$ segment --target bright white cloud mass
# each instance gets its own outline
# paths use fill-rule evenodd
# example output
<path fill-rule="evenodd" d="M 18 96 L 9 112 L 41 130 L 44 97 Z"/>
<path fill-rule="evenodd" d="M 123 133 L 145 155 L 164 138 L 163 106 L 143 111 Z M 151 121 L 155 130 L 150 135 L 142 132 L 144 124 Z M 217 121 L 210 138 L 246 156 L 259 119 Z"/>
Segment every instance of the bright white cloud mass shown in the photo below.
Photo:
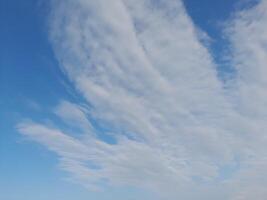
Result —
<path fill-rule="evenodd" d="M 35 122 L 24 122 L 17 125 L 18 130 L 29 138 L 42 144 L 58 155 L 61 167 L 72 174 L 72 179 L 91 189 L 104 189 L 109 186 L 116 187 L 128 186 L 144 189 L 157 194 L 158 199 L 173 200 L 181 199 L 186 200 L 210 199 L 223 200 L 264 200 L 267 195 L 267 122 L 267 1 L 261 0 L 257 5 L 239 12 L 229 21 L 225 23 L 224 33 L 230 44 L 230 63 L 235 69 L 234 78 L 222 82 L 215 63 L 207 47 L 201 42 L 199 32 L 188 15 L 181 1 L 175 0 L 115 0 L 111 1 L 99 0 L 68 0 L 64 1 L 53 1 L 53 12 L 50 19 L 51 37 L 55 53 L 64 72 L 69 78 L 80 95 L 85 98 L 87 105 L 62 100 L 53 112 L 62 120 L 69 129 Z"/>

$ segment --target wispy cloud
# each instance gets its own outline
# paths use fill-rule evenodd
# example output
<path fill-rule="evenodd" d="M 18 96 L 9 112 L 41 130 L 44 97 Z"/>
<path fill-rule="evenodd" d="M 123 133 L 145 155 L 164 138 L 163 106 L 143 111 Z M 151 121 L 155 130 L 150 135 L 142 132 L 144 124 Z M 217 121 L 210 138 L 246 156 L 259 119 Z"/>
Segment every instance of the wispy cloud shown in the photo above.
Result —
<path fill-rule="evenodd" d="M 227 199 L 236 200 L 263 199 L 266 194 L 265 190 L 267 182 L 261 178 L 267 176 L 264 170 L 266 166 L 266 123 L 267 87 L 267 45 L 267 30 L 264 26 L 267 22 L 267 5 L 265 0 L 254 7 L 239 13 L 228 23 L 226 32 L 232 47 L 232 64 L 237 70 L 237 78 L 231 81 L 231 87 L 225 90 L 216 70 L 216 65 L 205 46 L 200 42 L 199 33 L 188 16 L 181 1 L 143 0 L 137 2 L 133 0 L 117 0 L 107 4 L 105 0 L 89 1 L 82 0 L 74 1 L 69 0 L 62 2 L 57 0 L 53 4 L 53 13 L 51 17 L 51 36 L 55 52 L 63 69 L 79 93 L 86 99 L 89 106 L 85 107 L 63 100 L 54 112 L 69 126 L 77 126 L 83 134 L 76 137 L 68 135 L 65 131 L 32 122 L 19 124 L 18 130 L 32 139 L 44 145 L 59 155 L 62 168 L 72 173 L 75 180 L 90 188 L 110 185 L 123 186 L 127 185 L 159 192 L 163 198 L 176 199 Z M 117 141 L 113 144 L 108 143 L 98 135 L 98 130 L 92 120 L 109 127 L 108 134 Z"/>

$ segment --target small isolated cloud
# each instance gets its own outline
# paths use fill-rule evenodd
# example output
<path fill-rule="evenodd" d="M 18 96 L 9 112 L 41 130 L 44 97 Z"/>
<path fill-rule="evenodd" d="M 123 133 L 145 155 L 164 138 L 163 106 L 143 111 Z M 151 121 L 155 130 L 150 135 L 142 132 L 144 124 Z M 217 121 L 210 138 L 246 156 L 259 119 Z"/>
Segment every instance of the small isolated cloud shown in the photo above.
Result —
<path fill-rule="evenodd" d="M 51 18 L 51 38 L 56 56 L 61 63 L 62 68 L 74 85 L 77 90 L 86 100 L 89 106 L 85 107 L 66 101 L 61 102 L 54 111 L 70 128 L 74 126 L 80 128 L 82 136 L 70 135 L 59 127 L 51 128 L 45 125 L 32 122 L 18 124 L 19 132 L 44 145 L 59 156 L 60 166 L 73 175 L 73 179 L 91 189 L 113 186 L 130 186 L 140 188 L 157 193 L 160 199 L 183 199 L 194 200 L 198 199 L 261 200 L 266 197 L 267 176 L 266 172 L 267 162 L 266 158 L 267 82 L 267 2 L 262 1 L 252 8 L 239 12 L 227 25 L 225 32 L 231 44 L 231 62 L 238 73 L 230 83 L 222 83 L 216 70 L 216 65 L 207 49 L 199 40 L 199 32 L 188 16 L 181 1 L 125 0 L 110 1 L 98 0 L 53 1 L 53 10 Z M 111 144 L 98 136 L 99 128 L 95 126 L 96 121 L 110 128 L 101 130 L 105 134 L 109 134 L 116 142 Z M 226 90 L 224 84 L 230 85 Z"/>

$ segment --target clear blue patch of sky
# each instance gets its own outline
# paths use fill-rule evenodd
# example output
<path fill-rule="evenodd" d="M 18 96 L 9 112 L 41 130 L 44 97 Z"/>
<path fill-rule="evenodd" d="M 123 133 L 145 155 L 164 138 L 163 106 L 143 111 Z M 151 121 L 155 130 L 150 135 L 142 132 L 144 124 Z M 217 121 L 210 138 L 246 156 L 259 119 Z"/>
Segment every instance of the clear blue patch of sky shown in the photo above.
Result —
<path fill-rule="evenodd" d="M 89 199 L 88 191 L 78 186 L 71 184 L 67 184 L 63 179 L 63 172 L 56 168 L 57 164 L 56 156 L 37 144 L 30 143 L 17 133 L 15 126 L 22 118 L 28 117 L 36 120 L 41 119 L 49 112 L 50 107 L 55 105 L 60 98 L 72 99 L 73 97 L 67 92 L 62 84 L 63 76 L 58 68 L 58 64 L 54 57 L 48 40 L 45 23 L 45 17 L 48 11 L 48 4 L 43 1 L 29 0 L 25 1 L 15 0 L 0 0 L 0 66 L 0 125 L 1 129 L 0 136 L 0 199 L 11 200 L 30 200 L 63 199 L 67 200 L 76 199 Z"/>
<path fill-rule="evenodd" d="M 231 53 L 229 50 L 229 44 L 227 38 L 225 37 L 224 30 L 225 23 L 233 18 L 235 13 L 240 10 L 248 8 L 253 6 L 260 0 L 198 0 L 183 0 L 186 9 L 189 15 L 197 27 L 198 27 L 209 35 L 212 38 L 209 48 L 215 62 L 217 63 L 219 75 L 224 79 L 224 77 L 229 77 L 233 76 L 235 72 L 234 68 L 229 61 L 229 54 Z"/>

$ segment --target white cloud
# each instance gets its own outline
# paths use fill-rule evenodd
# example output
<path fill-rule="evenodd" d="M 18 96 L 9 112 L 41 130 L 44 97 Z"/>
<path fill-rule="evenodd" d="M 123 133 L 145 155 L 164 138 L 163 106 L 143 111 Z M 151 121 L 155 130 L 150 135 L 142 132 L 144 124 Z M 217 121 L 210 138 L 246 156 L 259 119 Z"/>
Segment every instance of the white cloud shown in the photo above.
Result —
<path fill-rule="evenodd" d="M 71 103 L 67 101 L 62 101 L 55 109 L 55 114 L 61 118 L 65 122 L 71 126 L 76 127 L 77 127 L 82 130 L 80 131 L 87 132 L 93 132 L 93 128 L 90 122 L 87 117 L 86 110 L 86 109 L 81 106 Z"/>
<path fill-rule="evenodd" d="M 228 25 L 227 33 L 232 45 L 233 55 L 232 62 L 237 69 L 238 76 L 229 91 L 224 90 L 216 71 L 216 66 L 207 50 L 198 39 L 198 31 L 194 26 L 180 1 L 146 0 L 137 1 L 129 0 L 118 0 L 108 4 L 105 0 L 90 1 L 82 0 L 74 1 L 68 0 L 63 2 L 58 1 L 53 4 L 54 10 L 51 20 L 51 35 L 56 55 L 61 63 L 62 69 L 66 73 L 77 89 L 85 98 L 92 108 L 89 110 L 69 102 L 64 101 L 55 109 L 55 113 L 69 125 L 80 127 L 85 137 L 71 136 L 64 132 L 37 123 L 23 123 L 18 126 L 19 131 L 36 141 L 46 146 L 59 155 L 62 168 L 72 173 L 75 180 L 91 188 L 103 185 L 132 186 L 156 191 L 165 199 L 229 199 L 233 200 L 262 199 L 267 182 L 261 180 L 261 175 L 266 177 L 264 172 L 266 144 L 265 129 L 267 96 L 264 92 L 267 88 L 266 67 L 267 51 L 266 47 L 267 37 L 267 30 L 264 25 L 267 21 L 267 5 L 264 0 L 254 8 L 241 12 Z M 91 123 L 90 118 L 109 126 L 117 143 L 109 144 L 99 138 Z M 232 165 L 237 167 L 226 175 L 226 167 Z"/>
<path fill-rule="evenodd" d="M 255 6 L 249 9 L 237 13 L 234 20 L 228 25 L 227 32 L 231 44 L 232 56 L 232 64 L 236 67 L 237 75 L 232 92 L 235 93 L 236 99 L 235 98 L 237 112 L 246 117 L 244 123 L 246 123 L 243 138 L 247 139 L 246 144 L 248 148 L 244 156 L 248 157 L 244 161 L 242 169 L 238 172 L 233 182 L 238 194 L 235 199 L 249 200 L 250 199 L 264 199 L 266 196 L 266 181 L 264 181 L 266 174 L 263 169 L 266 168 L 266 133 L 267 127 L 266 123 L 267 117 L 267 110 L 265 109 L 267 105 L 267 75 L 267 30 L 266 26 L 267 20 L 267 1 L 261 1 Z"/>

